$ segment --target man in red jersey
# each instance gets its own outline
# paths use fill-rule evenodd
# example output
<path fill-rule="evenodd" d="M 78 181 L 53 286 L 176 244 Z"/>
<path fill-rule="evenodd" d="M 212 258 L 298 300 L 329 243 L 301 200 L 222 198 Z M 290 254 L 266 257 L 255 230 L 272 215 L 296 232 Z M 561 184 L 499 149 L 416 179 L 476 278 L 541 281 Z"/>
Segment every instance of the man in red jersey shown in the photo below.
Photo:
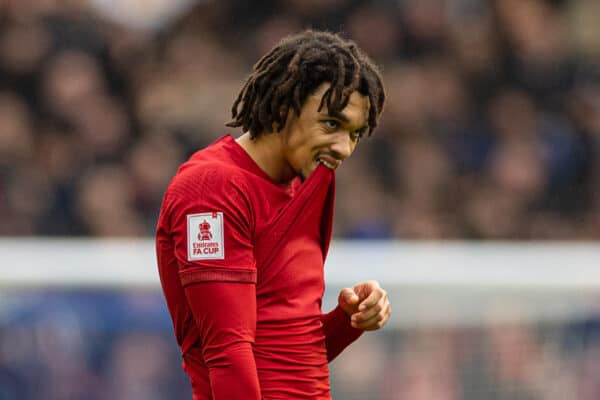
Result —
<path fill-rule="evenodd" d="M 233 106 L 231 127 L 242 127 L 244 133 L 235 139 L 227 135 L 195 154 L 181 166 L 165 193 L 157 228 L 156 247 L 161 282 L 183 357 L 183 367 L 191 379 L 194 400 L 265 399 L 331 400 L 328 363 L 365 331 L 380 329 L 387 321 L 391 312 L 388 296 L 376 281 L 366 281 L 340 291 L 337 308 L 326 314 L 321 313 L 321 302 L 324 290 L 323 266 L 330 240 L 335 186 L 334 171 L 354 150 L 362 136 L 376 127 L 385 99 L 381 77 L 373 62 L 352 42 L 326 32 L 306 31 L 284 39 L 256 64 Z"/>

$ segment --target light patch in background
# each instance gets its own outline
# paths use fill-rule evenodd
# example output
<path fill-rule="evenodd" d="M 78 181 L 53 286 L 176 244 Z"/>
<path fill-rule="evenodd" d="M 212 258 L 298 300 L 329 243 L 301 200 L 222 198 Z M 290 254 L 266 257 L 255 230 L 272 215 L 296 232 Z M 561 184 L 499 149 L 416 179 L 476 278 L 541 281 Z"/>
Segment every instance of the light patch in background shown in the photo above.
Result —
<path fill-rule="evenodd" d="M 192 5 L 209 1 L 211 0 L 103 0 L 89 0 L 90 6 L 102 15 L 118 23 L 140 30 L 157 30 L 166 25 L 177 17 L 190 9 Z"/>

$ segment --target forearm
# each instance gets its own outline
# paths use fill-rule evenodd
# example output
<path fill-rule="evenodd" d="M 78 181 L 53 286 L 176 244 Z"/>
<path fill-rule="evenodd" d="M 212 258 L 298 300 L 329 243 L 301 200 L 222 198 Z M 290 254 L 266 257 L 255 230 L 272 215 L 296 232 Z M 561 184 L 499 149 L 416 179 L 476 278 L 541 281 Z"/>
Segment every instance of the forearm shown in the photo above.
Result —
<path fill-rule="evenodd" d="M 260 399 L 260 392 L 255 362 L 251 344 L 246 342 L 242 342 L 221 347 L 209 349 L 205 346 L 203 353 L 205 361 L 208 367 L 213 396 L 214 400 L 227 399 Z"/>
<path fill-rule="evenodd" d="M 336 357 L 350 344 L 360 337 L 363 331 L 352 327 L 351 322 L 349 317 L 341 307 L 338 306 L 330 312 L 321 316 L 325 337 L 328 361 L 330 362 Z"/>
<path fill-rule="evenodd" d="M 195 283 L 186 287 L 186 293 L 192 309 L 201 338 L 202 355 L 209 372 L 210 381 L 214 400 L 241 399 L 260 399 L 260 390 L 257 371 L 252 347 L 254 340 L 256 322 L 255 295 L 254 285 L 245 283 L 239 284 L 219 282 Z"/>

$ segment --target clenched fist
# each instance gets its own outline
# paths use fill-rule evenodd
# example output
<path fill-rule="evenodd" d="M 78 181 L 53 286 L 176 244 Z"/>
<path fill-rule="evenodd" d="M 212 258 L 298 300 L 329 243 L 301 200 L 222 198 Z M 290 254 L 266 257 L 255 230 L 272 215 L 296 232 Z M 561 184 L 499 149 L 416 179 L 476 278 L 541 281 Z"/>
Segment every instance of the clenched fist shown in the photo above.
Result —
<path fill-rule="evenodd" d="M 346 313 L 351 319 L 351 325 L 355 328 L 367 331 L 376 330 L 384 326 L 388 320 L 391 314 L 391 307 L 387 293 L 384 289 L 382 289 L 377 281 L 372 280 L 356 284 L 353 288 L 345 288 L 341 290 L 338 299 L 338 304 Z"/>

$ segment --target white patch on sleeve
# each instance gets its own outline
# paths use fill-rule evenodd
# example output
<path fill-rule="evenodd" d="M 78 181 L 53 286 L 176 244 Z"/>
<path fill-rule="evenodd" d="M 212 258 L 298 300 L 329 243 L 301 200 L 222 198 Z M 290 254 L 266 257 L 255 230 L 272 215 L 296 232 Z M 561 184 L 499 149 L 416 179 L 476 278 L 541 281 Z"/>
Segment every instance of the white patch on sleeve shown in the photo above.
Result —
<path fill-rule="evenodd" d="M 224 241 L 223 212 L 207 212 L 209 213 L 191 214 L 187 215 L 188 250 L 187 248 L 188 257 L 188 261 L 204 260 L 213 259 L 224 259 Z"/>

